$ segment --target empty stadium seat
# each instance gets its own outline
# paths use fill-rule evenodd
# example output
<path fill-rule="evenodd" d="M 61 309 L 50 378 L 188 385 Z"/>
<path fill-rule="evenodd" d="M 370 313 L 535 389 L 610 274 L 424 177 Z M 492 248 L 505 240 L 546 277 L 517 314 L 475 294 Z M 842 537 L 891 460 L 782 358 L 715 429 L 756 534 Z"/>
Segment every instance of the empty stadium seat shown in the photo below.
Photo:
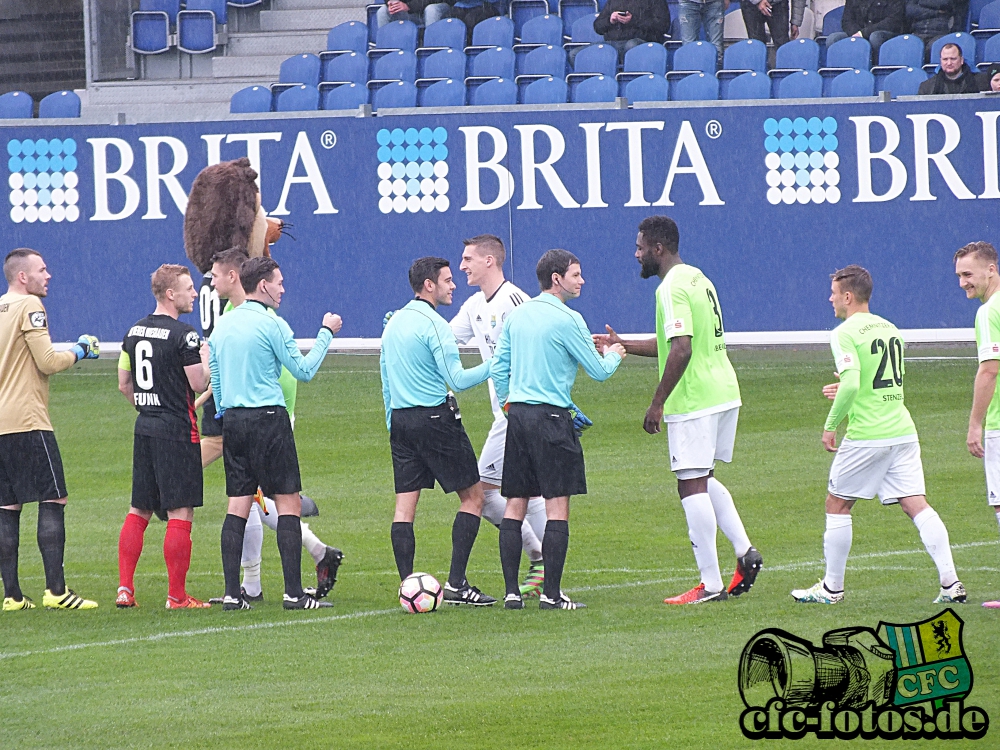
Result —
<path fill-rule="evenodd" d="M 901 35 L 885 41 L 880 48 L 878 64 L 870 70 L 875 75 L 877 90 L 881 90 L 880 84 L 889 74 L 895 70 L 909 67 L 918 68 L 922 65 L 924 53 L 924 43 L 920 38 L 914 35 Z"/>
<path fill-rule="evenodd" d="M 662 44 L 652 43 L 646 43 L 634 47 L 625 54 L 623 71 L 616 76 L 619 83 L 619 92 L 624 96 L 624 87 L 632 80 L 649 74 L 662 76 L 666 74 L 667 60 L 667 52 Z"/>
<path fill-rule="evenodd" d="M 494 78 L 470 90 L 468 95 L 470 104 L 475 105 L 512 105 L 516 103 L 517 95 L 517 87 L 513 80 L 502 78 Z"/>
<path fill-rule="evenodd" d="M 185 9 L 178 14 L 177 31 L 177 46 L 179 50 L 188 54 L 201 54 L 214 51 L 217 47 L 218 37 L 216 31 L 216 17 L 213 11 L 207 10 L 191 10 Z"/>
<path fill-rule="evenodd" d="M 139 12 L 162 12 L 167 14 L 171 25 L 176 25 L 177 16 L 181 9 L 181 0 L 139 0 Z"/>
<path fill-rule="evenodd" d="M 986 41 L 1000 32 L 1000 0 L 995 0 L 984 7 L 978 17 L 979 23 L 978 27 L 971 32 L 977 44 L 977 61 L 985 61 L 985 47 Z"/>
<path fill-rule="evenodd" d="M 326 53 L 344 53 L 353 51 L 359 54 L 367 53 L 368 46 L 368 35 L 366 25 L 359 21 L 347 21 L 331 29 L 327 37 L 327 44 Z"/>
<path fill-rule="evenodd" d="M 719 99 L 719 83 L 717 78 L 710 73 L 695 73 L 675 81 L 671 82 L 670 100 L 675 101 L 694 101 L 715 100 Z"/>
<path fill-rule="evenodd" d="M 13 91 L 0 95 L 0 119 L 27 119 L 33 117 L 33 109 L 34 103 L 32 97 L 23 91 Z"/>
<path fill-rule="evenodd" d="M 571 89 L 571 100 L 575 103 L 597 103 L 614 102 L 618 94 L 618 85 L 612 76 L 596 75 L 582 80 Z"/>
<path fill-rule="evenodd" d="M 723 61 L 723 68 L 717 72 L 716 76 L 720 82 L 720 94 L 725 100 L 729 83 L 732 79 L 751 71 L 766 73 L 767 67 L 767 48 L 765 44 L 755 39 L 748 39 L 730 45 L 725 51 Z"/>
<path fill-rule="evenodd" d="M 417 90 L 415 85 L 407 81 L 396 81 L 378 89 L 374 92 L 372 101 L 375 109 L 388 108 L 394 108 L 415 107 L 417 99 Z"/>
<path fill-rule="evenodd" d="M 564 43 L 564 48 L 568 50 L 576 48 L 581 48 L 591 44 L 596 44 L 604 42 L 603 37 L 594 30 L 593 23 L 597 16 L 595 15 L 589 16 L 583 16 L 579 18 L 574 22 L 569 42 Z"/>
<path fill-rule="evenodd" d="M 466 57 L 462 49 L 448 49 L 437 51 L 424 59 L 420 77 L 417 83 L 418 88 L 428 86 L 434 82 L 446 79 L 464 80 L 466 71 Z"/>
<path fill-rule="evenodd" d="M 667 80 L 663 76 L 649 75 L 631 80 L 625 87 L 625 96 L 629 102 L 654 101 L 668 101 L 669 86 Z"/>
<path fill-rule="evenodd" d="M 510 7 L 510 16 L 514 26 L 514 33 L 516 38 L 522 38 L 525 26 L 538 17 L 549 15 L 549 8 L 547 0 L 511 0 Z M 561 20 L 555 15 L 556 20 L 560 22 L 560 38 L 562 35 L 562 27 Z"/>
<path fill-rule="evenodd" d="M 994 63 L 1000 62 L 1000 33 L 987 40 L 984 49 L 983 56 L 983 60 L 979 65 L 980 72 L 984 72 Z"/>
<path fill-rule="evenodd" d="M 867 70 L 855 70 L 844 71 L 830 80 L 828 84 L 824 80 L 825 95 L 831 97 L 864 97 L 873 96 L 875 92 L 875 83 L 874 76 Z"/>
<path fill-rule="evenodd" d="M 592 44 L 580 50 L 575 59 L 573 72 L 566 77 L 567 82 L 570 86 L 572 97 L 573 88 L 585 79 L 595 76 L 606 76 L 614 80 L 617 68 L 618 56 L 617 50 L 613 46 L 605 44 Z"/>
<path fill-rule="evenodd" d="M 519 89 L 519 93 L 523 99 L 523 89 L 532 82 L 541 78 L 556 77 L 563 81 L 566 75 L 566 51 L 560 46 L 548 45 L 534 49 L 525 57 L 522 65 L 518 70 L 518 74 L 515 78 L 515 82 Z"/>
<path fill-rule="evenodd" d="M 144 55 L 158 54 L 167 51 L 171 45 L 170 22 L 168 14 L 162 11 L 150 12 L 132 12 L 131 19 L 130 47 L 134 52 Z"/>
<path fill-rule="evenodd" d="M 559 15 L 563 21 L 564 27 L 564 35 L 569 36 L 572 34 L 574 23 L 582 17 L 593 17 L 598 11 L 598 5 L 596 0 L 559 0 Z"/>
<path fill-rule="evenodd" d="M 190 11 L 196 10 L 201 11 L 209 11 L 213 13 L 216 23 L 226 27 L 228 20 L 228 5 L 226 0 L 185 0 L 185 10 Z"/>
<path fill-rule="evenodd" d="M 355 109 L 364 104 L 368 103 L 368 90 L 364 83 L 349 83 L 323 90 L 321 94 L 321 106 L 323 110 L 350 110 Z"/>
<path fill-rule="evenodd" d="M 507 79 L 511 86 L 515 86 L 514 81 L 514 54 L 512 49 L 501 47 L 491 47 L 472 58 L 469 68 L 469 75 L 465 82 L 470 95 L 469 100 L 476 87 L 490 80 L 500 78 Z"/>
<path fill-rule="evenodd" d="M 822 77 L 815 71 L 801 70 L 792 73 L 778 81 L 777 99 L 818 98 L 822 96 Z"/>
<path fill-rule="evenodd" d="M 417 51 L 419 57 L 444 49 L 464 50 L 467 32 L 466 26 L 461 20 L 453 18 L 447 18 L 438 21 L 425 28 L 422 46 Z"/>
<path fill-rule="evenodd" d="M 268 112 L 272 110 L 272 92 L 265 86 L 251 86 L 238 91 L 231 97 L 230 106 L 230 113 L 253 113 Z"/>
<path fill-rule="evenodd" d="M 957 44 L 961 49 L 966 62 L 973 68 L 976 57 L 976 42 L 974 37 L 970 34 L 962 32 L 956 32 L 940 37 L 934 41 L 931 47 L 929 62 L 923 66 L 925 71 L 934 73 L 940 61 L 940 51 L 947 44 Z"/>
<path fill-rule="evenodd" d="M 402 20 L 398 21 L 392 21 L 379 28 L 376 34 L 375 48 L 369 51 L 369 56 L 378 57 L 383 55 L 389 50 L 400 50 L 414 52 L 416 48 L 418 28 L 415 24 L 409 21 Z"/>
<path fill-rule="evenodd" d="M 524 57 L 534 49 L 539 47 L 552 45 L 562 48 L 563 37 L 562 32 L 562 23 L 558 16 L 545 14 L 535 17 L 525 25 L 520 36 L 520 43 L 514 45 L 516 61 L 516 69 L 520 70 Z"/>
<path fill-rule="evenodd" d="M 821 32 L 816 38 L 816 42 L 825 42 L 826 38 L 832 34 L 842 31 L 842 20 L 845 6 L 841 5 L 828 11 L 824 14 Z"/>
<path fill-rule="evenodd" d="M 706 41 L 696 41 L 684 45 L 674 53 L 672 69 L 667 75 L 669 81 L 696 73 L 704 72 L 714 76 L 717 68 L 717 50 L 714 45 Z"/>
<path fill-rule="evenodd" d="M 348 52 L 327 59 L 323 65 L 321 89 L 325 91 L 329 84 L 354 83 L 365 84 L 368 76 L 368 59 L 363 53 L 353 52 Z"/>
<path fill-rule="evenodd" d="M 78 95 L 72 91 L 58 91 L 43 98 L 39 104 L 39 118 L 79 118 L 81 113 L 81 101 Z"/>
<path fill-rule="evenodd" d="M 484 20 L 474 26 L 471 47 L 467 48 L 466 53 L 484 51 L 489 48 L 499 47 L 512 48 L 514 41 L 514 25 L 510 19 L 502 16 L 498 16 Z"/>
<path fill-rule="evenodd" d="M 927 72 L 919 68 L 903 68 L 892 72 L 883 80 L 877 83 L 877 91 L 889 91 L 893 97 L 900 96 L 912 96 L 918 94 L 919 85 L 928 78 Z"/>
<path fill-rule="evenodd" d="M 865 38 L 852 36 L 838 41 L 827 49 L 825 66 L 818 71 L 824 80 L 824 95 L 830 96 L 830 85 L 833 79 L 845 72 L 852 70 L 869 70 L 871 66 L 871 45 Z"/>
<path fill-rule="evenodd" d="M 305 53 L 285 59 L 281 64 L 279 75 L 279 84 L 304 84 L 316 87 L 320 83 L 321 64 L 318 56 L 310 53 Z"/>
<path fill-rule="evenodd" d="M 460 79 L 449 79 L 439 81 L 420 91 L 420 106 L 428 107 L 449 106 L 463 106 L 465 102 L 465 86 Z"/>
<path fill-rule="evenodd" d="M 284 90 L 277 95 L 275 106 L 275 111 L 281 112 L 296 111 L 313 111 L 319 108 L 320 93 L 317 87 L 306 84 L 300 84 Z"/>
<path fill-rule="evenodd" d="M 727 81 L 722 97 L 728 100 L 753 100 L 770 99 L 771 82 L 765 73 L 755 72 L 748 72 Z"/>
<path fill-rule="evenodd" d="M 776 98 L 786 98 L 788 97 L 777 97 L 778 87 L 782 79 L 794 73 L 802 71 L 817 71 L 819 66 L 820 47 L 813 40 L 800 38 L 786 43 L 777 49 L 775 67 L 767 73 L 772 79 L 772 95 Z M 817 75 L 817 81 L 821 78 Z"/>
<path fill-rule="evenodd" d="M 416 78 L 416 57 L 414 53 L 402 50 L 395 50 L 375 61 L 371 78 L 368 82 L 368 86 L 373 89 L 380 88 L 390 82 L 403 81 L 413 83 Z"/>
<path fill-rule="evenodd" d="M 523 91 L 521 102 L 525 104 L 558 104 L 567 102 L 568 88 L 566 82 L 562 78 L 548 77 L 535 80 L 526 86 Z"/>
<path fill-rule="evenodd" d="M 969 17 L 970 27 L 974 30 L 978 28 L 987 28 L 981 21 L 982 12 L 987 6 L 997 0 L 972 0 L 969 4 Z"/>

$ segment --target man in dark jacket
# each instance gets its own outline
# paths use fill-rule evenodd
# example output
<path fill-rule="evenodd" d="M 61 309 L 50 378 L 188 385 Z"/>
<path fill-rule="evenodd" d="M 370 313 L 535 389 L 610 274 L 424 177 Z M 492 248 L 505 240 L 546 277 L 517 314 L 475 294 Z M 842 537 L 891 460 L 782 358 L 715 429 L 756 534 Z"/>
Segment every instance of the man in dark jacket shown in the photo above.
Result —
<path fill-rule="evenodd" d="M 595 20 L 593 25 L 596 32 L 604 37 L 605 42 L 617 48 L 621 59 L 629 49 L 648 42 L 662 44 L 665 35 L 669 33 L 671 22 L 670 12 L 664 0 L 609 0 Z"/>
<path fill-rule="evenodd" d="M 918 94 L 923 95 L 976 93 L 980 91 L 980 82 L 979 78 L 964 61 L 960 47 L 955 44 L 947 44 L 941 49 L 940 58 L 940 69 L 938 73 L 920 84 Z"/>
<path fill-rule="evenodd" d="M 951 32 L 963 30 L 968 8 L 968 0 L 906 0 L 906 15 L 910 33 L 920 37 L 928 50 L 935 39 Z"/>
<path fill-rule="evenodd" d="M 870 42 L 873 53 L 873 61 L 877 65 L 879 47 L 887 40 L 903 32 L 906 19 L 906 0 L 847 0 L 844 9 L 841 26 L 843 31 L 832 34 L 827 38 L 827 49 L 836 42 L 851 36 L 862 37 Z"/>

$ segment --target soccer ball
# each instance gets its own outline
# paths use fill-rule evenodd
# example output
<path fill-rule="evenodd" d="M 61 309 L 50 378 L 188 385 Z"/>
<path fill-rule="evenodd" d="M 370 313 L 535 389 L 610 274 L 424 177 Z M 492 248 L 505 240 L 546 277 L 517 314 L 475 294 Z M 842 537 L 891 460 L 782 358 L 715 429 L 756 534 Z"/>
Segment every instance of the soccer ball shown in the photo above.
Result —
<path fill-rule="evenodd" d="M 418 573 L 412 574 L 402 581 L 399 591 L 399 601 L 405 612 L 414 614 L 431 612 L 437 609 L 443 598 L 443 591 L 441 586 L 434 577 L 426 573 Z"/>

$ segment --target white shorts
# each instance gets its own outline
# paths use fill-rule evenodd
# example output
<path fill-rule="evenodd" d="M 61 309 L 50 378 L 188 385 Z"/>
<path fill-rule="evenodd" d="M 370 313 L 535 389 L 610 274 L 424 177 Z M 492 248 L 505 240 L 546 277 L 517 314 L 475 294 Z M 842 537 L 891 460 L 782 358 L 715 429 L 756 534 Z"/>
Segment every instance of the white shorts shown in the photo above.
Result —
<path fill-rule="evenodd" d="M 831 467 L 828 488 L 830 494 L 843 500 L 872 499 L 877 495 L 883 505 L 895 504 L 900 498 L 926 495 L 919 442 L 915 441 L 896 445 L 877 447 L 857 444 L 845 439 L 838 450 Z"/>
<path fill-rule="evenodd" d="M 994 435 L 987 434 L 984 441 L 985 457 L 984 463 L 986 479 L 988 505 L 996 507 L 1000 506 L 1000 434 Z"/>
<path fill-rule="evenodd" d="M 482 481 L 499 486 L 502 482 L 507 426 L 507 418 L 500 417 L 494 421 L 484 444 L 479 460 L 479 472 Z"/>
<path fill-rule="evenodd" d="M 685 480 L 705 477 L 714 469 L 715 461 L 731 462 L 733 453 L 739 410 L 739 406 L 724 411 L 692 419 L 667 423 L 667 431 L 671 469 L 680 480 Z"/>

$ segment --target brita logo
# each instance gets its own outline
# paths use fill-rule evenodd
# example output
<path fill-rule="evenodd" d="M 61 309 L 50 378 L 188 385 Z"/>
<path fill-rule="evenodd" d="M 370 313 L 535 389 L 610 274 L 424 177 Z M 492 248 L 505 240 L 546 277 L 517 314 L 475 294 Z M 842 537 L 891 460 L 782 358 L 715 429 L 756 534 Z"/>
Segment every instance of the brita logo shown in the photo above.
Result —
<path fill-rule="evenodd" d="M 78 145 L 73 138 L 40 139 L 10 140 L 7 144 L 11 211 L 10 218 L 14 223 L 20 223 L 76 221 L 80 217 L 76 153 Z"/>
<path fill-rule="evenodd" d="M 794 118 L 766 119 L 764 123 L 767 175 L 767 201 L 773 205 L 783 204 L 838 203 L 842 197 L 838 185 L 840 181 L 837 131 L 838 125 L 834 117 Z"/>
<path fill-rule="evenodd" d="M 447 157 L 449 152 L 447 147 L 448 131 L 442 127 L 432 128 L 424 127 L 419 130 L 412 128 L 380 129 L 377 134 L 378 188 L 380 196 L 378 207 L 382 214 L 396 213 L 445 212 L 450 207 Z"/>

